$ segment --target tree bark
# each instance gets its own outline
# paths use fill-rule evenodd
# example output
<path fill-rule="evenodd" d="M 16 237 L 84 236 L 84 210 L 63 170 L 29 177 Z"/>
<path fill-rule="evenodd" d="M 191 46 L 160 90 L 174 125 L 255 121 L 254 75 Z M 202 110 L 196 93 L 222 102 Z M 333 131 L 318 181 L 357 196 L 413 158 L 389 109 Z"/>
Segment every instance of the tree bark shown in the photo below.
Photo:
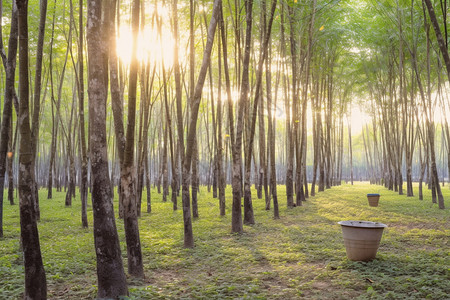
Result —
<path fill-rule="evenodd" d="M 190 65 L 189 70 L 189 86 L 190 90 L 189 99 L 190 109 L 192 110 L 194 105 L 193 100 L 195 96 L 194 78 L 195 70 L 195 51 L 194 42 L 195 38 L 194 31 L 195 31 L 194 26 L 195 6 L 193 0 L 190 0 L 190 32 L 189 39 L 190 37 L 189 62 Z M 191 179 L 192 210 L 192 214 L 194 218 L 198 218 L 198 201 L 197 197 L 198 187 L 198 148 L 196 134 L 192 140 L 193 144 L 191 167 L 190 165 L 191 172 L 190 181 Z"/>
<path fill-rule="evenodd" d="M 128 99 L 128 114 L 126 132 L 126 141 L 124 151 L 124 159 L 122 163 L 121 182 L 121 193 L 123 193 L 124 215 L 125 236 L 127 245 L 128 267 L 129 274 L 138 277 L 144 277 L 141 247 L 139 233 L 137 214 L 136 190 L 135 186 L 136 182 L 136 171 L 134 163 L 134 139 L 136 119 L 136 103 L 137 81 L 138 66 L 137 53 L 137 40 L 139 28 L 139 22 L 140 0 L 134 0 L 132 6 L 132 13 L 131 20 L 132 24 L 133 40 L 131 59 L 129 74 Z"/>
<path fill-rule="evenodd" d="M 184 151 L 185 147 L 184 142 L 183 116 L 182 105 L 182 97 L 181 76 L 179 58 L 179 48 L 178 17 L 177 13 L 178 11 L 177 4 L 177 0 L 173 0 L 173 7 L 172 11 L 173 15 L 173 23 L 174 45 L 174 62 L 173 66 L 174 70 L 175 88 L 176 106 L 177 122 L 178 144 L 179 153 L 181 157 L 181 165 L 185 164 L 184 163 Z"/>
<path fill-rule="evenodd" d="M 187 146 L 185 152 L 185 160 L 183 164 L 182 187 L 183 219 L 184 219 L 184 248 L 192 248 L 194 245 L 190 207 L 189 194 L 189 188 L 191 163 L 193 154 L 194 142 L 196 134 L 198 114 L 201 98 L 202 91 L 204 84 L 211 56 L 215 32 L 222 0 L 214 0 L 212 15 L 209 26 L 207 37 L 207 41 L 204 52 L 203 59 L 197 83 L 194 92 L 194 96 L 191 100 L 192 107 L 191 108 L 191 114 L 189 124 L 189 131 L 187 137 Z"/>
<path fill-rule="evenodd" d="M 311 188 L 311 196 L 315 196 L 316 185 L 317 179 L 317 173 L 319 162 L 320 157 L 319 134 L 319 130 L 320 126 L 318 123 L 318 115 L 320 114 L 319 101 L 319 76 L 317 76 L 317 79 L 312 78 L 312 81 L 315 82 L 314 94 L 312 96 L 312 115 L 313 119 L 312 123 L 313 127 L 312 129 L 313 135 L 313 153 L 314 151 L 313 158 L 313 172 Z M 314 76 L 314 73 L 311 75 Z"/>
<path fill-rule="evenodd" d="M 176 173 L 174 151 L 174 144 L 172 134 L 172 127 L 171 112 L 168 101 L 167 84 L 168 79 L 166 76 L 166 72 L 164 62 L 162 62 L 163 83 L 164 97 L 164 109 L 166 114 L 165 123 L 164 151 L 165 152 L 164 189 L 164 193 L 163 198 L 169 194 L 168 189 L 168 173 L 167 148 L 167 144 L 169 145 L 171 170 L 172 177 L 171 182 L 172 195 L 171 200 L 173 204 L 173 210 L 177 210 L 177 188 Z M 167 136 L 168 134 L 169 141 L 167 141 Z"/>
<path fill-rule="evenodd" d="M 305 201 L 308 196 L 308 186 L 306 170 L 307 140 L 307 107 L 308 93 L 310 74 L 310 64 L 312 57 L 312 50 L 314 34 L 314 30 L 316 7 L 316 0 L 312 0 L 312 11 L 310 21 L 309 23 L 307 51 L 305 60 L 305 71 L 302 100 L 302 127 L 300 147 L 301 147 L 300 157 L 301 165 L 301 174 L 299 182 L 299 185 L 304 185 L 304 192 L 302 187 L 300 191 L 300 200 Z"/>
<path fill-rule="evenodd" d="M 425 2 L 430 18 L 431 22 L 433 26 L 440 50 L 443 57 L 447 72 L 448 79 L 450 80 L 450 58 L 447 47 L 447 43 L 444 39 L 441 32 L 440 28 L 431 0 L 422 0 Z"/>
<path fill-rule="evenodd" d="M 221 62 L 222 58 L 221 51 L 221 40 L 219 37 L 218 56 L 218 64 L 219 74 L 218 89 L 217 112 L 217 146 L 215 163 L 217 167 L 217 174 L 213 177 L 217 178 L 218 186 L 219 197 L 220 215 L 225 217 L 226 211 L 225 194 L 226 180 L 224 176 L 223 165 L 223 140 L 222 128 L 223 116 L 222 109 L 223 111 L 222 98 L 222 66 Z M 221 24 L 223 21 L 222 11 L 220 11 L 219 20 Z M 222 33 L 223 28 L 220 25 L 220 32 Z"/>
<path fill-rule="evenodd" d="M 56 159 L 57 141 L 59 125 L 59 113 L 61 96 L 62 86 L 65 70 L 65 62 L 62 72 L 61 79 L 59 84 L 58 91 L 57 100 L 55 100 L 54 92 L 53 71 L 53 46 L 55 30 L 54 31 L 55 25 L 56 11 L 54 11 L 52 25 L 52 34 L 50 44 L 50 56 L 49 60 L 50 70 L 51 92 L 52 114 L 52 140 L 50 150 L 50 159 L 48 179 L 48 194 L 47 198 L 50 199 L 52 198 L 53 183 L 53 170 L 56 169 L 55 161 Z M 58 175 L 55 173 L 57 189 L 58 191 L 60 187 Z M 54 7 L 56 10 L 56 0 L 54 3 Z M 55 105 L 56 107 L 56 117 L 55 114 Z M 66 56 L 66 62 L 67 60 L 67 54 Z"/>
<path fill-rule="evenodd" d="M 241 87 L 238 105 L 239 105 L 238 117 L 235 140 L 233 142 L 232 156 L 233 160 L 232 167 L 233 172 L 232 187 L 233 192 L 232 219 L 232 233 L 239 233 L 243 232 L 241 203 L 242 183 L 241 167 L 242 161 L 242 140 L 244 123 L 244 107 L 247 101 L 249 86 L 249 70 L 250 58 L 251 36 L 252 12 L 252 8 L 253 0 L 246 0 L 245 3 L 247 28 L 246 33 L 243 63 L 243 68 L 241 80 Z"/>
<path fill-rule="evenodd" d="M 268 128 L 268 156 L 270 164 L 270 194 L 272 196 L 274 211 L 274 217 L 275 219 L 279 218 L 279 210 L 277 190 L 277 183 L 275 151 L 276 116 L 275 112 L 272 116 L 272 111 L 276 112 L 276 95 L 274 101 L 272 101 L 272 73 L 271 68 L 272 62 L 270 52 L 265 64 L 266 72 L 266 77 L 267 99 Z M 279 76 L 276 82 L 275 91 L 277 91 L 279 87 Z M 268 208 L 270 209 L 270 195 L 269 197 L 269 208 L 266 203 L 266 211 Z M 273 104 L 273 110 L 272 107 L 272 102 Z"/>
<path fill-rule="evenodd" d="M 231 141 L 231 148 L 234 149 L 234 143 L 235 139 L 234 128 L 233 103 L 231 93 L 231 87 L 229 70 L 228 63 L 228 58 L 226 34 L 222 3 L 221 1 L 220 6 L 220 26 L 221 40 L 224 68 L 225 82 L 227 98 L 229 131 L 229 141 Z M 235 223 L 235 225 L 237 232 L 242 232 L 242 211 L 240 207 L 240 194 L 239 199 L 235 198 L 234 189 L 233 190 L 232 215 L 232 223 Z M 229 147 L 226 147 L 226 153 L 225 157 L 228 158 L 228 151 Z M 232 155 L 234 155 L 234 151 L 231 149 Z M 223 181 L 226 181 L 226 175 Z M 225 146 L 229 145 L 226 142 Z M 227 162 L 225 165 L 228 166 Z"/>
<path fill-rule="evenodd" d="M 288 116 L 286 120 L 287 131 L 288 155 L 287 167 L 286 174 L 286 186 L 287 206 L 290 208 L 295 206 L 293 201 L 294 191 L 294 158 L 296 151 L 295 152 L 297 130 L 298 122 L 295 108 L 297 100 L 297 90 L 296 86 L 297 78 L 296 74 L 297 70 L 297 66 L 296 43 L 294 33 L 294 24 L 295 12 L 292 8 L 288 7 L 290 29 L 291 29 L 289 41 L 291 46 L 292 66 L 292 108 L 293 106 L 292 118 L 291 120 Z M 289 104 L 286 104 L 286 111 L 289 111 Z M 293 120 L 294 124 L 291 124 Z"/>
<path fill-rule="evenodd" d="M 29 105 L 29 98 L 28 37 L 28 0 L 16 0 L 18 12 L 19 61 L 19 92 L 20 96 L 19 115 L 20 140 L 19 149 L 19 191 L 20 213 L 21 238 L 24 257 L 25 275 L 25 299 L 46 299 L 47 293 L 46 277 L 41 254 L 37 224 L 36 215 L 34 211 L 34 196 L 35 182 L 33 165 L 34 155 L 32 152 L 32 135 L 30 126 Z"/>
<path fill-rule="evenodd" d="M 351 185 L 355 184 L 354 183 L 353 163 L 353 157 L 352 140 L 351 128 L 351 124 L 349 121 L 348 128 L 348 133 L 349 153 L 350 169 L 350 173 Z"/>
<path fill-rule="evenodd" d="M 261 98 L 263 98 L 259 101 L 258 114 L 258 125 L 259 133 L 258 131 L 259 149 L 259 167 L 257 189 L 257 195 L 258 199 L 262 199 L 262 190 L 264 187 L 265 196 L 266 210 L 270 210 L 270 197 L 268 193 L 268 177 L 267 170 L 266 147 L 265 125 L 264 114 L 263 115 L 264 109 L 263 93 L 261 93 Z M 261 16 L 260 43 L 263 44 L 266 31 L 267 24 L 266 13 L 266 1 L 264 0 L 261 3 Z"/>
<path fill-rule="evenodd" d="M 88 181 L 88 161 L 86 143 L 85 125 L 84 110 L 84 64 L 83 57 L 84 45 L 83 41 L 84 37 L 83 14 L 83 0 L 79 0 L 79 33 L 78 56 L 78 89 L 79 111 L 80 133 L 80 145 L 81 167 L 80 190 L 81 208 L 81 212 L 82 224 L 83 228 L 88 228 L 87 209 Z"/>
<path fill-rule="evenodd" d="M 12 154 L 8 156 L 8 197 L 10 204 L 10 205 L 14 205 L 14 179 L 13 170 L 14 154 L 16 150 L 16 145 L 18 132 L 18 128 L 17 125 L 14 131 L 14 138 L 13 142 L 10 138 L 9 145 L 9 152 Z M 12 136 L 12 121 L 11 119 L 10 132 L 10 136 Z"/>
<path fill-rule="evenodd" d="M 33 160 L 33 164 L 32 168 L 35 169 L 35 164 L 36 158 L 39 128 L 39 120 L 41 111 L 40 107 L 41 97 L 42 75 L 42 69 L 43 51 L 45 32 L 45 28 L 47 13 L 47 0 L 40 0 L 40 12 L 39 31 L 37 47 L 36 58 L 35 80 L 34 93 L 34 103 L 31 127 L 31 142 L 32 152 L 34 156 Z M 34 201 L 35 209 L 38 214 L 37 218 L 40 219 L 39 200 L 38 189 L 38 185 L 36 181 L 35 183 L 36 185 L 34 189 Z"/>
<path fill-rule="evenodd" d="M 0 133 L 0 237 L 3 237 L 3 209 L 4 189 L 6 165 L 7 149 L 9 140 L 12 138 L 10 135 L 12 124 L 12 113 L 13 97 L 15 97 L 15 91 L 14 87 L 17 51 L 18 35 L 17 6 L 13 2 L 12 8 L 11 23 L 10 36 L 8 46 L 8 57 L 2 56 L 3 65 L 6 71 L 6 79 L 5 84 L 3 112 Z M 2 54 L 4 53 L 3 42 L 1 39 L 1 48 L 0 50 Z"/>
<path fill-rule="evenodd" d="M 111 103 L 114 121 L 114 129 L 116 140 L 117 150 L 117 154 L 119 158 L 120 166 L 120 170 L 122 167 L 122 163 L 124 159 L 125 139 L 123 120 L 123 95 L 121 89 L 120 82 L 121 78 L 120 78 L 116 48 L 116 32 L 115 30 L 116 26 L 115 17 L 117 6 L 117 0 L 110 0 L 109 4 L 108 23 L 108 31 L 109 37 L 108 44 L 109 42 L 108 52 L 109 60 L 108 58 L 109 67 L 110 83 Z M 122 194 L 120 183 L 118 188 L 119 200 L 119 218 L 123 218 L 124 211 Z M 115 193 L 113 189 L 111 193 Z"/>
<path fill-rule="evenodd" d="M 250 183 L 251 154 L 253 150 L 253 145 L 256 122 L 258 103 L 261 99 L 262 89 L 262 77 L 265 59 L 266 59 L 268 50 L 272 26 L 277 0 L 273 0 L 270 14 L 270 18 L 267 31 L 265 34 L 265 39 L 263 45 L 262 52 L 258 63 L 256 88 L 255 89 L 256 92 L 253 104 L 252 115 L 251 113 L 250 135 L 248 138 L 248 153 L 246 157 L 245 165 L 246 169 L 244 189 L 244 224 L 254 224 L 254 218 L 251 198 Z M 251 9 L 251 3 L 248 8 Z M 279 216 L 275 216 L 275 218 L 279 218 Z"/>
<path fill-rule="evenodd" d="M 250 54 L 251 49 L 253 9 L 253 0 L 245 0 L 246 20 L 246 34 L 243 71 L 239 103 L 239 117 L 237 130 L 236 143 L 237 147 L 235 149 L 237 155 L 241 156 L 241 148 L 242 140 L 244 132 L 244 111 L 249 105 L 248 95 L 250 89 L 249 76 Z M 253 142 L 250 136 L 250 144 L 247 146 L 244 164 L 245 169 L 244 178 L 244 218 L 243 220 L 244 224 L 255 224 L 251 197 L 251 184 L 250 180 L 251 170 L 251 161 L 253 150 Z M 237 164 L 233 167 L 237 170 Z M 242 176 L 240 180 L 242 183 Z M 245 152 L 245 145 L 244 150 Z"/>
<path fill-rule="evenodd" d="M 102 0 L 87 0 L 87 35 L 89 75 L 88 82 L 89 107 L 91 164 L 92 180 L 92 196 L 94 220 L 94 233 L 95 249 L 97 258 L 98 298 L 117 298 L 121 296 L 127 296 L 128 292 L 125 274 L 123 268 L 120 245 L 115 222 L 113 206 L 111 199 L 111 188 L 108 170 L 108 162 L 106 136 L 106 110 L 107 90 L 105 82 L 107 72 L 105 68 L 104 60 L 107 42 L 102 21 Z"/>

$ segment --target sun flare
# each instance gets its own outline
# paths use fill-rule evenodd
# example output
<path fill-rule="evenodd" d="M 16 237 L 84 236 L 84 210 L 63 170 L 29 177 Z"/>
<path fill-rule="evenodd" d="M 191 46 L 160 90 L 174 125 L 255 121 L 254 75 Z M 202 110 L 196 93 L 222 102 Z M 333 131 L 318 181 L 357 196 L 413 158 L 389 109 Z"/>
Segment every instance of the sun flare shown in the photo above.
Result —
<path fill-rule="evenodd" d="M 157 16 L 160 23 L 159 29 L 156 21 L 145 25 L 143 29 L 141 29 L 138 35 L 137 58 L 140 62 L 149 62 L 153 64 L 159 64 L 163 63 L 166 68 L 172 66 L 174 61 L 174 51 L 175 41 L 170 28 L 170 15 L 168 9 L 162 6 L 158 5 L 157 9 L 153 8 L 147 13 L 151 16 Z M 132 51 L 132 31 L 129 24 L 124 24 L 119 27 L 117 38 L 117 53 L 119 57 L 125 64 L 129 64 L 130 62 Z M 181 56 L 181 50 L 179 55 Z"/>

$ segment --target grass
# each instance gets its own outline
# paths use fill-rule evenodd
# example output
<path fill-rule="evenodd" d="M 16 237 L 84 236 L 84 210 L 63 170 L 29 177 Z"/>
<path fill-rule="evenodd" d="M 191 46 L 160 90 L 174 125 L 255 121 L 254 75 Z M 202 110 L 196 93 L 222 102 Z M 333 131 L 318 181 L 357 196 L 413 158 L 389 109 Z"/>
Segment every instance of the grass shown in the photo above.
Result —
<path fill-rule="evenodd" d="M 332 188 L 311 198 L 301 207 L 287 210 L 284 186 L 279 186 L 281 220 L 273 220 L 271 211 L 264 211 L 264 202 L 253 195 L 256 225 L 244 227 L 245 233 L 239 235 L 231 234 L 231 189 L 227 190 L 227 216 L 220 218 L 218 202 L 202 187 L 199 199 L 200 218 L 193 222 L 195 249 L 183 249 L 182 210 L 173 211 L 171 202 L 162 203 L 160 195 L 152 190 L 153 212 L 142 216 L 139 223 L 146 279 L 128 278 L 130 299 L 334 299 L 448 299 L 450 292 L 450 216 L 449 209 L 441 210 L 431 203 L 428 190 L 424 201 L 419 201 L 417 196 L 408 198 L 378 186 L 357 183 Z M 54 200 L 46 200 L 46 190 L 40 192 L 41 220 L 39 227 L 41 247 L 47 278 L 49 299 L 93 299 L 96 295 L 96 272 L 92 225 L 92 207 L 88 207 L 90 229 L 81 229 L 80 202 L 74 199 L 72 208 L 64 208 L 64 193 L 54 192 Z M 4 228 L 5 236 L 0 242 L 0 299 L 20 299 L 23 294 L 24 281 L 22 256 L 19 246 L 19 218 L 18 205 L 5 204 Z M 361 220 L 378 221 L 387 224 L 376 259 L 367 263 L 349 261 L 346 257 L 340 227 L 335 223 L 341 220 Z M 368 207 L 366 194 L 371 192 L 381 193 L 379 207 Z M 127 263 L 122 220 L 117 220 L 125 268 Z M 443 187 L 446 207 L 450 207 L 450 189 Z"/>

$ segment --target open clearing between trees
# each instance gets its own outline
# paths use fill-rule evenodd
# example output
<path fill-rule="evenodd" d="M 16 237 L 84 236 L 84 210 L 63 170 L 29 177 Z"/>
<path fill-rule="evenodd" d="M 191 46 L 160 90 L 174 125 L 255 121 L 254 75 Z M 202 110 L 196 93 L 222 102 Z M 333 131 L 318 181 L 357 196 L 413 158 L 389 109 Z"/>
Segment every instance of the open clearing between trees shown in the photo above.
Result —
<path fill-rule="evenodd" d="M 281 220 L 272 220 L 273 211 L 264 211 L 264 200 L 258 200 L 253 194 L 256 225 L 245 226 L 243 235 L 230 234 L 231 218 L 230 208 L 231 188 L 227 187 L 227 216 L 219 218 L 219 204 L 203 186 L 199 196 L 199 219 L 193 222 L 195 249 L 183 249 L 183 234 L 182 211 L 173 212 L 171 202 L 164 203 L 154 189 L 152 196 L 152 214 L 143 213 L 139 222 L 146 280 L 128 278 L 131 299 L 223 299 L 230 298 L 253 299 L 294 299 L 298 298 L 319 299 L 424 299 L 446 299 L 450 293 L 450 213 L 448 209 L 441 210 L 431 203 L 431 195 L 426 191 L 424 201 L 419 201 L 417 196 L 408 198 L 379 186 L 356 182 L 354 186 L 348 185 L 334 187 L 309 199 L 303 206 L 287 210 L 285 196 L 279 198 Z M 45 198 L 46 190 L 41 190 L 41 220 L 39 224 L 40 241 L 48 285 L 49 299 L 93 299 L 96 295 L 96 262 L 92 229 L 92 206 L 89 206 L 89 230 L 81 229 L 80 203 L 76 200 L 71 208 L 64 208 L 65 193 L 55 192 L 53 201 Z M 0 242 L 0 299 L 21 299 L 24 287 L 23 265 L 19 243 L 20 232 L 18 205 L 5 205 L 5 236 Z M 389 226 L 384 232 L 376 260 L 368 263 L 351 262 L 346 257 L 340 226 L 336 223 L 341 220 L 364 220 L 382 222 Z M 381 193 L 379 207 L 368 207 L 366 193 Z M 117 221 L 125 267 L 127 263 L 122 219 Z M 450 199 L 450 191 L 446 185 L 443 189 L 445 199 Z M 279 186 L 279 195 L 285 195 L 284 186 Z"/>

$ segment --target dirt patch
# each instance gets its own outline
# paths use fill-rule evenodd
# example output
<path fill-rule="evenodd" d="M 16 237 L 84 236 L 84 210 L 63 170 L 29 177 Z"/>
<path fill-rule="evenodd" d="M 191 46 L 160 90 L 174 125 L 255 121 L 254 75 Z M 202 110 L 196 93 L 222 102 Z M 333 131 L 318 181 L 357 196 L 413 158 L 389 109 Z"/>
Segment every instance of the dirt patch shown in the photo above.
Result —
<path fill-rule="evenodd" d="M 324 290 L 328 290 L 331 286 L 331 283 L 329 282 L 320 281 L 316 281 L 312 283 L 311 287 L 314 289 Z"/>
<path fill-rule="evenodd" d="M 48 291 L 48 298 L 54 300 L 79 299 L 91 299 L 95 297 L 96 289 L 92 284 L 97 281 L 90 276 L 80 277 L 81 278 L 72 279 L 62 282 L 56 282 L 48 281 L 47 285 Z"/>
<path fill-rule="evenodd" d="M 53 299 L 67 299 L 71 291 L 72 286 L 68 285 L 68 286 L 61 287 L 57 286 L 49 287 L 48 293 L 52 300 Z"/>
<path fill-rule="evenodd" d="M 169 270 L 171 269 L 163 270 L 159 269 L 157 270 L 152 270 L 147 274 L 145 281 L 145 283 L 155 285 L 161 284 L 165 285 L 169 282 L 182 281 L 184 276 L 177 270 Z"/>
<path fill-rule="evenodd" d="M 303 299 L 346 299 L 344 300 L 350 299 L 354 299 L 361 295 L 361 292 L 355 290 L 349 289 L 342 289 L 342 287 L 336 286 L 329 282 L 321 281 L 316 281 L 311 285 L 309 289 L 302 290 L 301 297 Z"/>

